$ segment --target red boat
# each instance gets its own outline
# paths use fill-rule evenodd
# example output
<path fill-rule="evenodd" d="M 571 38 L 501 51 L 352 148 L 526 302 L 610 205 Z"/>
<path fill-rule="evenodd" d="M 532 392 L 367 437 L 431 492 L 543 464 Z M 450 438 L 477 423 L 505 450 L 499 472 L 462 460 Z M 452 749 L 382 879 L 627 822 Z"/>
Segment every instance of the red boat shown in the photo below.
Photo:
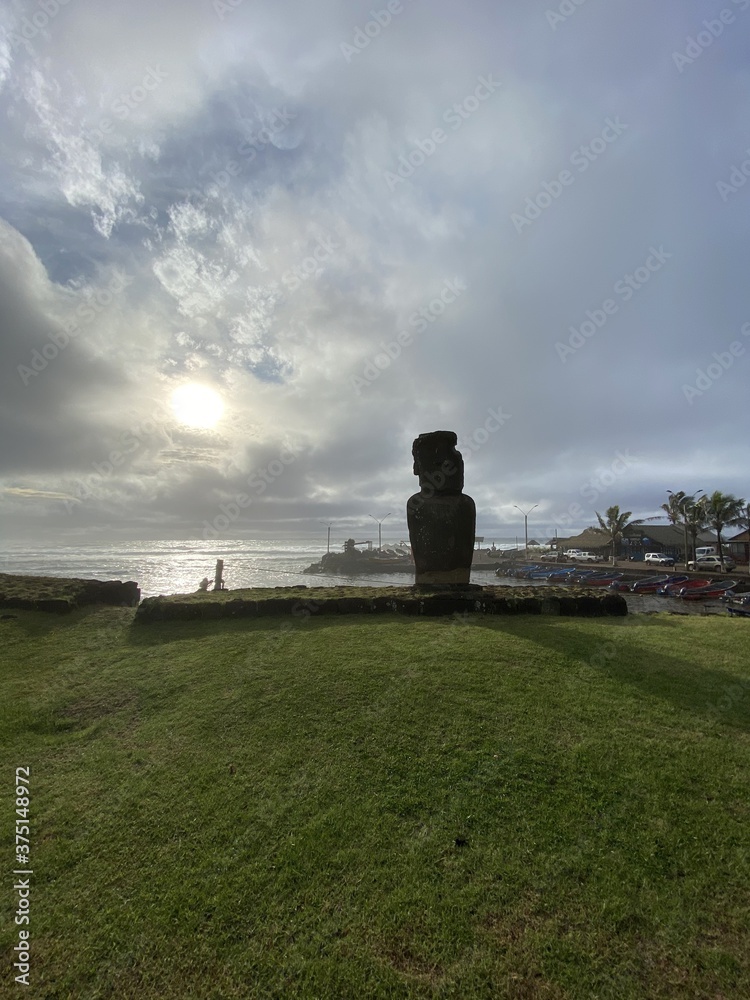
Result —
<path fill-rule="evenodd" d="M 735 585 L 737 581 L 725 580 L 723 581 L 717 581 L 700 588 L 682 588 L 678 596 L 686 600 L 698 600 L 708 598 L 717 598 L 723 595 Z"/>
<path fill-rule="evenodd" d="M 621 584 L 621 589 L 628 589 L 633 593 L 648 593 L 655 592 L 661 587 L 684 585 L 690 578 L 686 575 L 666 575 L 662 575 L 645 578 L 635 582 L 629 588 L 625 587 Z"/>
<path fill-rule="evenodd" d="M 697 578 L 684 583 L 672 584 L 658 588 L 657 593 L 662 596 L 667 596 L 676 597 L 681 596 L 683 591 L 698 588 L 702 588 L 709 585 L 709 579 Z"/>

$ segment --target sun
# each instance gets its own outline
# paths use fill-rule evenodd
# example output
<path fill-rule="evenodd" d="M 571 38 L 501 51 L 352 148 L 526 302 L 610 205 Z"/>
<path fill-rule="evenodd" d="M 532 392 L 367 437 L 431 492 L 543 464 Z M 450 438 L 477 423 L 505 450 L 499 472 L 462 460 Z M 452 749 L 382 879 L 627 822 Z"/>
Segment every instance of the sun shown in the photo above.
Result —
<path fill-rule="evenodd" d="M 224 406 L 222 399 L 216 391 L 207 386 L 197 383 L 187 383 L 174 390 L 171 397 L 171 407 L 179 422 L 190 427 L 205 429 L 211 429 L 217 424 L 223 414 Z"/>

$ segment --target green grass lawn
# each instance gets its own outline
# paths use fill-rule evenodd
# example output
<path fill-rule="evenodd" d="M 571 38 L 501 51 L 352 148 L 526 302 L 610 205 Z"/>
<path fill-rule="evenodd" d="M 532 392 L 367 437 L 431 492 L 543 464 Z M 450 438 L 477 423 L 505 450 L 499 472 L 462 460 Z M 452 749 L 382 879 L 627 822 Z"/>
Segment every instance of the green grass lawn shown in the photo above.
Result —
<path fill-rule="evenodd" d="M 58 617 L 23 611 L 0 622 L 4 864 L 1 994 L 44 998 L 228 998 L 608 998 L 750 998 L 750 739 L 750 622 L 701 617 L 404 619 L 393 616 L 132 625 L 134 609 L 104 608 Z M 31 987 L 12 989 L 15 898 L 11 890 L 13 774 L 17 765 L 31 766 Z"/>

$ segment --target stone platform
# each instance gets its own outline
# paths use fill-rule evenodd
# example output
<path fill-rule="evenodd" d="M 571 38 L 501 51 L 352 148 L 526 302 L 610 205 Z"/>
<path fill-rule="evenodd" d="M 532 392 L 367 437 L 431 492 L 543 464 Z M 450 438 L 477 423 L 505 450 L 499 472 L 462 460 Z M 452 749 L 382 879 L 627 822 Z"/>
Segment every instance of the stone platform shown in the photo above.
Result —
<path fill-rule="evenodd" d="M 135 621 L 141 623 L 175 620 L 206 620 L 292 616 L 298 618 L 323 615 L 364 614 L 402 614 L 412 616 L 443 616 L 456 614 L 503 615 L 527 614 L 577 616 L 623 616 L 627 614 L 627 603 L 622 595 L 594 589 L 565 587 L 441 586 L 418 587 L 299 587 L 264 589 L 250 589 L 145 598 L 137 609 Z"/>
<path fill-rule="evenodd" d="M 106 581 L 86 579 L 0 574 L 0 610 L 13 609 L 61 613 L 68 613 L 79 607 L 101 604 L 115 606 L 134 607 L 139 603 L 140 591 L 136 582 Z"/>

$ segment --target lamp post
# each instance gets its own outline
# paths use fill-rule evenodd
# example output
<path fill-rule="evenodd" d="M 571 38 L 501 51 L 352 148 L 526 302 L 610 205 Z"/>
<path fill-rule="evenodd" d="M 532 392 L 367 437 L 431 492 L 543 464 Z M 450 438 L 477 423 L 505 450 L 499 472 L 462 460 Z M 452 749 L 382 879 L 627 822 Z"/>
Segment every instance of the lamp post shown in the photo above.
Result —
<path fill-rule="evenodd" d="M 684 532 L 685 558 L 685 568 L 688 569 L 689 554 L 688 537 L 687 506 L 689 506 L 688 501 L 695 508 L 701 500 L 696 501 L 696 497 L 705 491 L 701 489 L 692 494 L 684 496 L 679 502 L 678 506 L 682 515 Z M 672 490 L 667 490 L 668 495 L 674 495 Z"/>
<path fill-rule="evenodd" d="M 381 519 L 376 519 L 372 514 L 367 515 L 375 520 L 378 524 L 378 549 L 380 552 L 382 545 L 381 546 L 382 531 L 382 522 L 389 516 L 391 516 L 391 511 Z"/>
<path fill-rule="evenodd" d="M 512 505 L 523 514 L 524 518 L 525 540 L 525 555 L 528 556 L 528 516 L 539 504 L 535 504 L 526 512 L 516 505 Z"/>
<path fill-rule="evenodd" d="M 332 523 L 324 522 L 320 521 L 319 523 L 323 524 L 327 526 L 327 553 L 330 553 L 330 535 L 331 531 Z"/>

